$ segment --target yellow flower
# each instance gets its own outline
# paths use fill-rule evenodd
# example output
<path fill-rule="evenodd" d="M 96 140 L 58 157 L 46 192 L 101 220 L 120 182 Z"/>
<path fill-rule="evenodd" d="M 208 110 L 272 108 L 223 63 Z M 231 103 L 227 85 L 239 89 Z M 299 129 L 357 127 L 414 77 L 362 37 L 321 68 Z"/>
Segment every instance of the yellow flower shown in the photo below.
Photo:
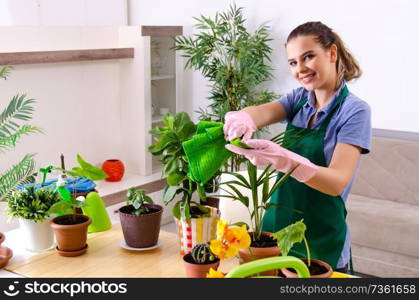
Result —
<path fill-rule="evenodd" d="M 217 239 L 211 240 L 210 244 L 210 248 L 213 253 L 218 256 L 221 260 L 237 255 L 239 250 L 240 249 L 249 247 L 251 242 L 250 236 L 246 230 L 246 226 L 236 227 L 229 228 L 227 221 L 223 220 L 219 220 L 217 224 Z"/>
<path fill-rule="evenodd" d="M 221 240 L 225 233 L 228 228 L 228 224 L 226 220 L 219 220 L 217 223 L 217 230 L 216 235 L 217 239 Z"/>
<path fill-rule="evenodd" d="M 217 271 L 212 268 L 210 268 L 210 269 L 206 276 L 208 278 L 225 278 L 224 273 L 220 272 L 222 271 Z"/>

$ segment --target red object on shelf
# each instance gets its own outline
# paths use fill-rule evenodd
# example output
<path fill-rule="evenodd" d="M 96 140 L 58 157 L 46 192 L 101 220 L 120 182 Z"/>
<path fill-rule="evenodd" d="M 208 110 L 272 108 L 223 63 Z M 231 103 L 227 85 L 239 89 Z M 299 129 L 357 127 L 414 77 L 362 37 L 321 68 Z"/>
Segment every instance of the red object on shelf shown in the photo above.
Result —
<path fill-rule="evenodd" d="M 124 165 L 121 160 L 115 159 L 107 159 L 102 165 L 102 170 L 110 176 L 104 180 L 112 182 L 120 181 L 122 178 L 124 174 L 125 169 Z"/>

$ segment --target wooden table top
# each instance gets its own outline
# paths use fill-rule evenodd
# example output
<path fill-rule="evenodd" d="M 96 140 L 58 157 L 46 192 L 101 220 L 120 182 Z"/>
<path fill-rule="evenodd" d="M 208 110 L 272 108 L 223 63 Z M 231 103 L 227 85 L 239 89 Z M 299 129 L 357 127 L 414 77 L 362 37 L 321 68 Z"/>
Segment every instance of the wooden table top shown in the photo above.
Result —
<path fill-rule="evenodd" d="M 156 249 L 144 251 L 132 251 L 121 248 L 119 243 L 123 236 L 120 224 L 113 224 L 113 229 L 103 232 L 88 234 L 88 244 L 89 248 L 85 254 L 77 257 L 62 257 L 54 250 L 49 251 L 16 261 L 7 266 L 5 269 L 27 277 L 136 277 L 163 277 L 167 278 L 178 277 L 186 277 L 182 258 L 179 253 L 179 240 L 177 234 L 161 231 L 159 238 L 159 245 Z M 219 269 L 226 273 L 238 264 L 238 259 L 234 258 L 222 261 Z"/>

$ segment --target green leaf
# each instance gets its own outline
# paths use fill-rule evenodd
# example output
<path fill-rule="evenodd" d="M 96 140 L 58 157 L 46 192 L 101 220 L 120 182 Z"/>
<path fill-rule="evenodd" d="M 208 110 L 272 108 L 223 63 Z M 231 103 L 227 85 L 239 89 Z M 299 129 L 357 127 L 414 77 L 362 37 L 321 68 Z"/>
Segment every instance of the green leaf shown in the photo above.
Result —
<path fill-rule="evenodd" d="M 172 209 L 172 214 L 176 219 L 180 220 L 181 217 L 180 206 L 182 202 L 183 201 L 180 201 L 176 202 Z"/>
<path fill-rule="evenodd" d="M 166 186 L 165 191 L 164 189 L 163 200 L 165 205 L 168 205 L 174 198 L 176 196 L 176 192 L 182 188 L 178 186 Z"/>
<path fill-rule="evenodd" d="M 93 181 L 100 180 L 102 180 L 108 177 L 109 177 L 102 169 L 94 166 L 87 162 L 78 154 L 77 155 L 77 160 L 80 166 L 80 168 L 73 168 L 73 172 L 79 172 L 79 176 L 83 177 L 87 177 L 89 179 Z"/>
<path fill-rule="evenodd" d="M 167 183 L 171 186 L 176 186 L 180 184 L 183 180 L 187 178 L 188 177 L 179 172 L 173 172 L 175 173 L 171 173 L 167 178 Z"/>
<path fill-rule="evenodd" d="M 281 250 L 281 256 L 287 256 L 293 245 L 296 243 L 302 242 L 305 237 L 306 226 L 302 220 L 298 221 L 293 224 L 291 224 L 275 233 L 273 235 L 277 241 L 278 245 Z"/>

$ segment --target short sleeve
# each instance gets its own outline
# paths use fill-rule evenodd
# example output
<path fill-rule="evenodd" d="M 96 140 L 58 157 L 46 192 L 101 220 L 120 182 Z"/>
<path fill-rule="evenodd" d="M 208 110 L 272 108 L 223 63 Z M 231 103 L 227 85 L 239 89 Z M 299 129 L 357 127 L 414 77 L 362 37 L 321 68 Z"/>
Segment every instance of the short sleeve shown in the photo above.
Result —
<path fill-rule="evenodd" d="M 366 154 L 370 152 L 371 148 L 372 131 L 371 124 L 371 110 L 369 106 L 366 102 L 362 102 L 362 105 L 358 105 L 358 107 L 352 110 L 341 127 L 337 135 L 337 143 L 345 143 L 354 145 L 362 148 L 361 154 Z"/>
<path fill-rule="evenodd" d="M 295 106 L 302 97 L 304 90 L 303 88 L 297 88 L 288 93 L 280 98 L 281 99 L 275 100 L 278 102 L 282 105 L 286 113 L 287 122 L 288 121 L 290 121 L 290 117 Z"/>

